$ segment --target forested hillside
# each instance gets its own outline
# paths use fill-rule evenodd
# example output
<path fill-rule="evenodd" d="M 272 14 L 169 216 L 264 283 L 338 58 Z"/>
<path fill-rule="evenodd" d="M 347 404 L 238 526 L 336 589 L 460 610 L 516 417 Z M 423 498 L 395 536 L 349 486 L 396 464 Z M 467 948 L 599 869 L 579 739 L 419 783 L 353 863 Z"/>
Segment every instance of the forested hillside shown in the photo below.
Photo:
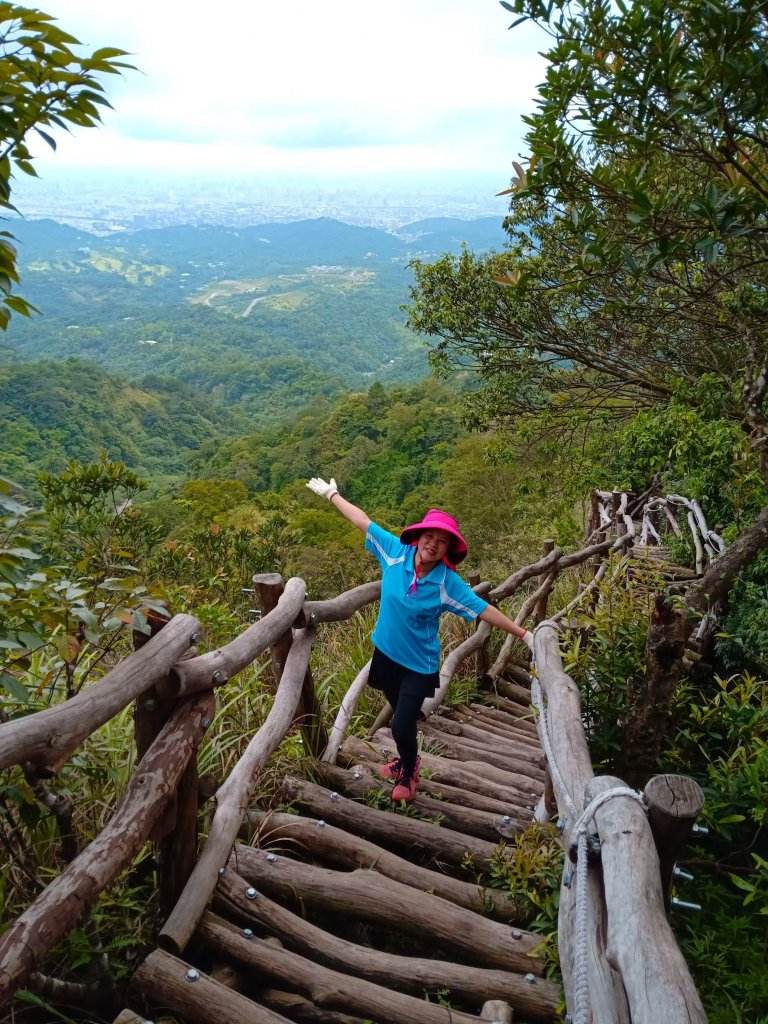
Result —
<path fill-rule="evenodd" d="M 6 470 L 26 485 L 33 484 L 35 470 L 60 471 L 69 458 L 93 459 L 101 448 L 147 476 L 154 489 L 167 489 L 165 478 L 183 476 L 189 469 L 188 454 L 205 441 L 215 447 L 226 438 L 285 421 L 308 403 L 369 386 L 373 382 L 417 381 L 427 370 L 424 344 L 406 328 L 402 307 L 412 276 L 407 264 L 412 254 L 439 246 L 457 249 L 467 240 L 486 246 L 503 238 L 499 222 L 438 220 L 408 225 L 402 237 L 324 219 L 290 224 L 268 224 L 240 231 L 191 227 L 97 237 L 50 221 L 17 224 L 26 295 L 41 311 L 26 321 L 17 316 L 0 349 L 3 388 L 10 396 L 0 413 Z"/>

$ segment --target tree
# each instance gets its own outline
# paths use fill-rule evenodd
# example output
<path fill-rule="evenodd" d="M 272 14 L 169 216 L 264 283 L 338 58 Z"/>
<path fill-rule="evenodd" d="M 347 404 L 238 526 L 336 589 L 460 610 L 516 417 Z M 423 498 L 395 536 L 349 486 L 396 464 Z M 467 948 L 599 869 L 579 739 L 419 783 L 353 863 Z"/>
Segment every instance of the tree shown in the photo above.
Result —
<path fill-rule="evenodd" d="M 727 0 L 652 0 L 643 4 L 588 0 L 574 6 L 537 0 L 515 0 L 504 8 L 539 22 L 552 36 L 547 76 L 536 111 L 528 120 L 529 170 L 521 175 L 520 190 L 563 218 L 558 223 L 575 247 L 569 268 L 574 288 L 593 276 L 620 279 L 628 285 L 625 304 L 636 309 L 650 286 L 660 287 L 676 320 L 694 324 L 706 335 L 717 318 L 732 333 L 744 421 L 761 456 L 763 475 L 768 479 L 768 425 L 764 409 L 768 377 L 768 334 L 764 329 L 768 257 L 768 79 L 764 71 L 768 29 L 762 0 L 734 4 Z M 658 347 L 663 340 L 658 331 L 649 341 Z"/>
<path fill-rule="evenodd" d="M 57 26 L 52 17 L 37 10 L 0 1 L 0 200 L 0 208 L 18 212 L 11 201 L 12 179 L 15 172 L 37 176 L 28 140 L 35 133 L 52 148 L 56 148 L 55 140 L 45 129 L 52 127 L 68 129 L 70 125 L 92 127 L 100 123 L 100 107 L 109 106 L 98 76 L 117 73 L 132 66 L 119 60 L 126 52 L 109 46 L 98 49 L 89 56 L 81 56 L 74 49 L 82 44 Z M 13 234 L 4 230 L 0 236 L 0 329 L 6 329 L 12 311 L 26 315 L 34 308 L 12 290 L 19 280 Z"/>
<path fill-rule="evenodd" d="M 768 82 L 763 71 L 766 30 L 763 5 L 753 0 L 737 7 L 726 0 L 634 3 L 587 0 L 578 4 L 516 0 L 502 6 L 543 26 L 552 38 L 547 75 L 526 138 L 531 154 L 527 169 L 519 165 L 511 188 L 510 249 L 482 262 L 467 255 L 429 268 L 418 265 L 411 325 L 441 338 L 432 351 L 437 362 L 474 361 L 489 386 L 473 402 L 480 416 L 533 411 L 558 424 L 589 424 L 668 402 L 682 390 L 690 403 L 712 400 L 714 376 L 719 384 L 720 412 L 745 424 L 768 479 L 768 443 L 764 405 L 768 376 L 768 336 L 764 328 L 767 290 Z"/>

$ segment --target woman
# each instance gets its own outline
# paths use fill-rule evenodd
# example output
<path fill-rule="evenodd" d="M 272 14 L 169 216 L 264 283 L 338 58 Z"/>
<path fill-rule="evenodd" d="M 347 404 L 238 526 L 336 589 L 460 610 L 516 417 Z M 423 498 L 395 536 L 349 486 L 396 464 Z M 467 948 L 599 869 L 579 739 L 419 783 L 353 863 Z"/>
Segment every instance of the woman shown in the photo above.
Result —
<path fill-rule="evenodd" d="M 383 692 L 393 710 L 391 727 L 399 757 L 381 768 L 382 776 L 396 780 L 390 797 L 411 802 L 416 794 L 420 764 L 417 743 L 417 724 L 423 700 L 434 695 L 439 683 L 439 618 L 447 610 L 471 621 L 477 618 L 521 638 L 532 648 L 532 636 L 497 609 L 478 596 L 455 572 L 455 566 L 468 555 L 467 545 L 454 518 L 439 509 L 430 509 L 422 521 L 406 528 L 398 538 L 372 522 L 366 513 L 340 495 L 335 480 L 312 479 L 306 484 L 313 492 L 328 499 L 347 520 L 366 535 L 365 548 L 376 557 L 382 568 L 382 589 L 379 614 L 372 636 L 374 647 L 368 683 Z"/>

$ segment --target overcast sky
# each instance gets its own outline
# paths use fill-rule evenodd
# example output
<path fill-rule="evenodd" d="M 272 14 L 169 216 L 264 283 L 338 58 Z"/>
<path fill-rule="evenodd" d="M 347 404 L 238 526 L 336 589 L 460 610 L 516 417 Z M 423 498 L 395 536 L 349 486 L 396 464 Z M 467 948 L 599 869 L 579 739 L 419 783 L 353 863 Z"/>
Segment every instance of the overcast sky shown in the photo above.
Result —
<path fill-rule="evenodd" d="M 542 39 L 526 24 L 508 32 L 513 17 L 494 0 L 218 0 L 206 4 L 167 0 L 43 0 L 39 6 L 91 49 L 110 44 L 130 51 L 138 71 L 107 79 L 107 94 L 115 109 L 105 115 L 103 128 L 75 132 L 51 159 L 37 146 L 46 178 L 55 176 L 55 165 L 213 171 L 223 175 L 235 168 L 247 172 L 302 175 L 480 172 L 497 176 L 503 186 L 522 147 L 521 115 L 532 108 L 538 82 L 543 78 Z"/>

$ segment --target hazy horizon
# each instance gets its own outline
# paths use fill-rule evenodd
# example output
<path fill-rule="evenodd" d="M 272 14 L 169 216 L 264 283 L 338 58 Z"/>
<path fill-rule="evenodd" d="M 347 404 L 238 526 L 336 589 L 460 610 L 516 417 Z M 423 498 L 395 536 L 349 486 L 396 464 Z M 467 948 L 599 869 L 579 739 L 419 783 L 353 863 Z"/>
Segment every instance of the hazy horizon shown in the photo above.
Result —
<path fill-rule="evenodd" d="M 137 68 L 103 80 L 110 104 L 98 129 L 51 132 L 58 144 L 54 154 L 32 132 L 30 140 L 39 173 L 51 184 L 64 179 L 67 168 L 89 168 L 100 174 L 113 167 L 139 175 L 167 170 L 176 174 L 271 175 L 292 179 L 432 176 L 450 179 L 457 174 L 488 178 L 492 188 L 511 173 L 511 161 L 518 158 L 524 128 L 521 117 L 532 109 L 544 69 L 541 32 L 529 23 L 507 32 L 512 17 L 494 0 L 392 0 L 383 8 L 343 0 L 320 6 L 309 0 L 296 0 L 290 5 L 244 5 L 238 0 L 221 0 L 209 17 L 201 17 L 179 0 L 133 0 L 131 5 L 93 0 L 42 0 L 41 7 L 82 42 L 82 52 L 109 45 L 128 51 L 126 61 Z"/>

